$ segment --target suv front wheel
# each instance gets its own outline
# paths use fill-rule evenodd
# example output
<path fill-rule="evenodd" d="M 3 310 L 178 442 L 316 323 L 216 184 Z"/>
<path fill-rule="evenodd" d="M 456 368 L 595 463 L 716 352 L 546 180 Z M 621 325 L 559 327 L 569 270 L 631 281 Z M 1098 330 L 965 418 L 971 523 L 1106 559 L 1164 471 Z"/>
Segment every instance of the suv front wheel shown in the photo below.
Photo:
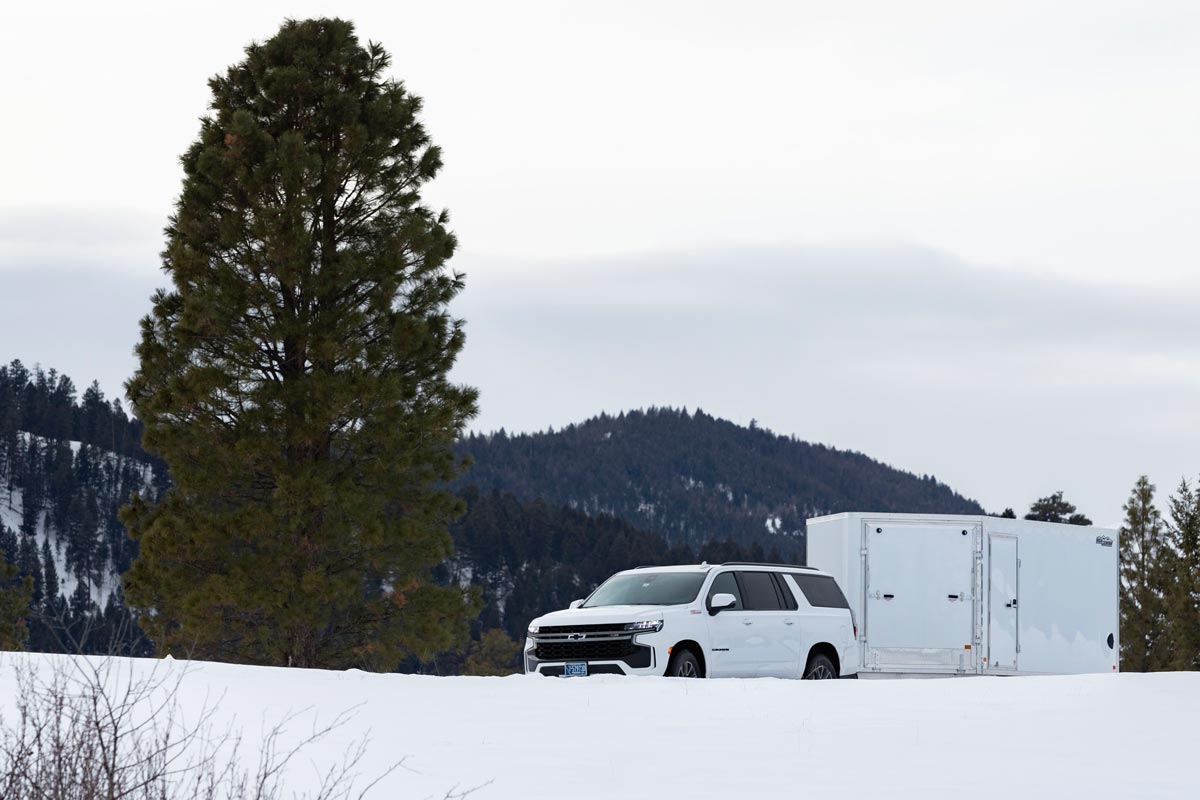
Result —
<path fill-rule="evenodd" d="M 674 652 L 669 661 L 666 673 L 667 677 L 698 678 L 702 677 L 699 663 L 696 657 L 689 649 L 679 649 Z"/>

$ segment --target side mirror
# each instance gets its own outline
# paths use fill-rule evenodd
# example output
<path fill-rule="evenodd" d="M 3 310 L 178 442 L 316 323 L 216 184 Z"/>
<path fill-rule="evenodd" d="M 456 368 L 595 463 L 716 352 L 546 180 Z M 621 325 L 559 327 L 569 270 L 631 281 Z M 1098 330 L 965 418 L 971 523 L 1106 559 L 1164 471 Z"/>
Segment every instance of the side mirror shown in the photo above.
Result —
<path fill-rule="evenodd" d="M 709 605 L 709 611 L 710 615 L 715 615 L 721 611 L 730 609 L 736 607 L 737 603 L 736 597 L 732 594 L 728 593 L 717 593 L 711 599 Z"/>
<path fill-rule="evenodd" d="M 572 601 L 569 605 L 569 609 L 576 609 L 583 605 L 585 601 L 584 599 L 577 599 Z"/>

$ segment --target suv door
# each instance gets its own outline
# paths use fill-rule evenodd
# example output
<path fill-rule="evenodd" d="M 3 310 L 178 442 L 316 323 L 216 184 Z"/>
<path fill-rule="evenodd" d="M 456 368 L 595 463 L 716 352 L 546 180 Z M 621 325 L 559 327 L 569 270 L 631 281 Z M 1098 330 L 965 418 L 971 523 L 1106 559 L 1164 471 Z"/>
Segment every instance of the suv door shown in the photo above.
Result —
<path fill-rule="evenodd" d="M 708 673 L 711 677 L 748 677 L 753 675 L 753 664 L 748 654 L 747 642 L 752 621 L 745 607 L 741 590 L 733 571 L 724 571 L 715 576 L 706 595 L 707 623 L 710 643 Z M 712 597 L 719 593 L 732 594 L 738 601 L 733 608 L 721 611 L 715 615 L 710 614 Z"/>
<path fill-rule="evenodd" d="M 799 669 L 795 653 L 786 646 L 786 640 L 795 637 L 796 614 L 786 608 L 795 603 L 786 603 L 776 579 L 770 571 L 738 571 L 737 579 L 745 599 L 747 620 L 744 624 L 746 628 L 745 655 L 749 662 L 750 674 L 758 676 L 783 677 L 796 677 Z"/>
<path fill-rule="evenodd" d="M 784 627 L 780 643 L 785 661 L 781 677 L 800 678 L 807 658 L 807 648 L 804 644 L 805 628 L 805 619 L 800 611 L 801 603 L 801 593 L 792 587 L 781 573 L 773 573 L 787 616 L 783 618 Z"/>

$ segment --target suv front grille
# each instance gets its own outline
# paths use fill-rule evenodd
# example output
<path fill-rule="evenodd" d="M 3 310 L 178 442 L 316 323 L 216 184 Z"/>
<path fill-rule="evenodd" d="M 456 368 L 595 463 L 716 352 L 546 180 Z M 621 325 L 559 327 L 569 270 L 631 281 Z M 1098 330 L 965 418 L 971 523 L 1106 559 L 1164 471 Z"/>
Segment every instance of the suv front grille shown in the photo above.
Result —
<path fill-rule="evenodd" d="M 600 660 L 617 660 L 633 654 L 635 648 L 630 638 L 609 639 L 574 641 L 538 641 L 535 652 L 536 658 L 542 661 L 562 661 L 577 660 L 581 661 Z"/>
<path fill-rule="evenodd" d="M 557 626 L 541 626 L 538 635 L 554 635 L 578 633 L 589 634 L 617 634 L 624 633 L 624 624 L 606 623 L 608 624 L 592 624 Z"/>

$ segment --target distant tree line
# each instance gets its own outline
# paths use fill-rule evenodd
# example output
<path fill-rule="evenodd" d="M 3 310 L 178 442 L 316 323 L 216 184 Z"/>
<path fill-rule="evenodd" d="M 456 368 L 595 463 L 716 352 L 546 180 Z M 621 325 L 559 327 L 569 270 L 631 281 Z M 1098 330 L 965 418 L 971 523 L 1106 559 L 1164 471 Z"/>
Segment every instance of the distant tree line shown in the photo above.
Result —
<path fill-rule="evenodd" d="M 16 433 L 22 431 L 47 439 L 78 442 L 94 446 L 115 454 L 153 462 L 140 447 L 142 423 L 128 416 L 119 400 L 107 401 L 97 382 L 93 382 L 78 398 L 76 386 L 70 378 L 52 369 L 45 371 L 38 366 L 30 370 L 17 359 L 6 366 L 0 366 L 0 460 L 0 464 L 6 464 L 16 451 Z"/>
<path fill-rule="evenodd" d="M 1200 670 L 1200 492 L 1194 484 L 1182 479 L 1173 496 L 1168 497 L 1166 518 L 1155 504 L 1156 488 L 1145 475 L 1138 479 L 1124 508 L 1125 519 L 1120 531 L 1121 583 L 1121 668 L 1127 671 Z"/>
<path fill-rule="evenodd" d="M 1069 524 L 1084 526 L 1093 525 L 1092 520 L 1085 515 L 1077 512 L 1076 506 L 1064 499 L 1064 492 L 1060 490 L 1033 502 L 1028 513 L 1023 518 L 1027 520 Z M 1002 518 L 1016 519 L 1016 514 L 1011 507 L 1006 509 L 998 516 Z"/>

